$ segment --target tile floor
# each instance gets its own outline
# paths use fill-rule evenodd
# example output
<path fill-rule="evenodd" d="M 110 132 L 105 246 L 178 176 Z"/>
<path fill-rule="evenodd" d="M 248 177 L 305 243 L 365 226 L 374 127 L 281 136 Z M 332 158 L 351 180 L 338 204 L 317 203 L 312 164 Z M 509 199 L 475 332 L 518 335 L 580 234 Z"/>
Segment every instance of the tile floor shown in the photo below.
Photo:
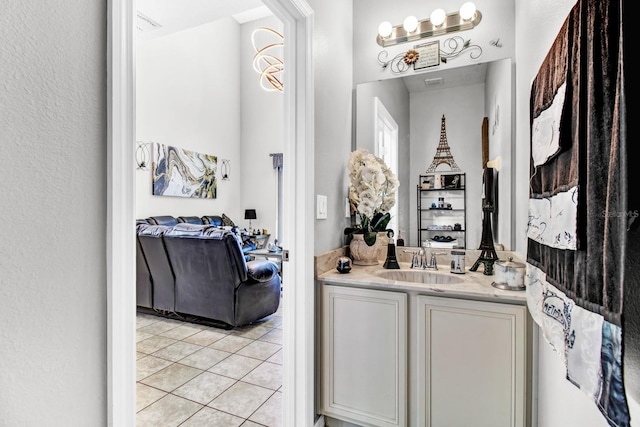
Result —
<path fill-rule="evenodd" d="M 249 326 L 227 330 L 141 313 L 137 313 L 137 367 L 136 372 L 137 400 L 136 426 L 141 427 L 216 427 L 220 426 L 231 427 L 281 426 L 282 386 L 282 352 L 281 307 L 275 314 Z"/>

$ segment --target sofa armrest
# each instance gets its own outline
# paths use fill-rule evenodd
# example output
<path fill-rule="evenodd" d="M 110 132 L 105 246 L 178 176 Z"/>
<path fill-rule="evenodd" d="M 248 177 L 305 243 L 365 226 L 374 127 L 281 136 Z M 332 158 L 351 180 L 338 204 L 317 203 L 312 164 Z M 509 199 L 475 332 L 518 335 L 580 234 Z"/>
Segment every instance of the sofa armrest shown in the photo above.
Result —
<path fill-rule="evenodd" d="M 267 260 L 254 260 L 246 263 L 247 267 L 247 274 L 248 278 L 253 280 L 257 282 L 269 282 L 272 278 L 278 274 L 278 268 L 274 262 Z"/>

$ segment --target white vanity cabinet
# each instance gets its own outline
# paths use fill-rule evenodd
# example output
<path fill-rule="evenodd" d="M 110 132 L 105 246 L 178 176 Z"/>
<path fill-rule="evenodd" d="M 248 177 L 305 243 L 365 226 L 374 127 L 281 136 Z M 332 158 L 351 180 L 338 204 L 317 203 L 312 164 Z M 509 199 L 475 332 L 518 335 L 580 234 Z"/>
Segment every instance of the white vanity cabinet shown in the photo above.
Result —
<path fill-rule="evenodd" d="M 319 320 L 320 343 L 319 412 L 331 418 L 360 426 L 459 427 L 527 427 L 530 422 L 527 365 L 530 351 L 529 318 L 526 306 L 521 300 L 490 302 L 485 299 L 460 298 L 400 289 L 387 290 L 374 284 L 370 288 L 362 284 L 351 286 L 321 282 Z"/>
<path fill-rule="evenodd" d="M 525 427 L 526 387 L 526 306 L 519 305 L 417 295 L 417 350 L 417 426 L 436 427 L 468 426 L 481 427 Z"/>
<path fill-rule="evenodd" d="M 321 386 L 321 412 L 331 417 L 366 426 L 407 426 L 407 297 L 406 293 L 323 285 L 321 296 L 322 312 L 321 327 L 322 331 L 321 358 L 322 373 Z"/>

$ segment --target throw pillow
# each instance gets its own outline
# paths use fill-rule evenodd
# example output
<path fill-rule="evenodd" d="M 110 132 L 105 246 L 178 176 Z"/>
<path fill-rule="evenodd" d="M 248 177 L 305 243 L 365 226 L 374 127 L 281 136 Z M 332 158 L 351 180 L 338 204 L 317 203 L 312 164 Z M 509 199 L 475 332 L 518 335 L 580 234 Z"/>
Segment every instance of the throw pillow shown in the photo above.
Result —
<path fill-rule="evenodd" d="M 234 227 L 235 225 L 233 221 L 227 216 L 223 213 L 221 217 L 222 217 L 222 225 L 225 226 L 229 226 Z"/>

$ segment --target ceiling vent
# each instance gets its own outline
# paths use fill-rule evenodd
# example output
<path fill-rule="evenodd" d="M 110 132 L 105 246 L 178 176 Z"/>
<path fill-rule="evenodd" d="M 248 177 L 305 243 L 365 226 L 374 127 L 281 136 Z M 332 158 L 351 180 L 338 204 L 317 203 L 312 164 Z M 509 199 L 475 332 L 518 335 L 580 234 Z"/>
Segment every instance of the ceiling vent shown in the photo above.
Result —
<path fill-rule="evenodd" d="M 441 77 L 438 78 L 426 79 L 425 78 L 424 82 L 427 87 L 431 87 L 440 86 L 444 84 L 443 78 Z"/>
<path fill-rule="evenodd" d="M 137 13 L 136 26 L 138 31 L 147 33 L 162 28 L 160 24 L 138 11 Z"/>

